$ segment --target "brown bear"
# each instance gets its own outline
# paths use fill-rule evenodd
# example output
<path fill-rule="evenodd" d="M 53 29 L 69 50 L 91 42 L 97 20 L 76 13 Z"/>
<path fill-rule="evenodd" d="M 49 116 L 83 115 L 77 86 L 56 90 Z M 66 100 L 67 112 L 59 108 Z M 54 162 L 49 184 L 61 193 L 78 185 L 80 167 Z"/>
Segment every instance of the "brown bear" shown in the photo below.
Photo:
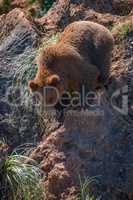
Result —
<path fill-rule="evenodd" d="M 79 91 L 82 84 L 85 84 L 89 90 L 93 90 L 98 86 L 98 82 L 99 78 L 105 83 L 108 79 L 111 60 L 111 56 L 113 47 L 113 38 L 111 34 L 108 29 L 103 26 L 93 22 L 87 21 L 77 21 L 79 22 L 74 22 L 67 26 L 64 31 L 60 35 L 58 41 L 54 44 L 42 50 L 37 59 L 38 69 L 36 76 L 34 80 L 30 80 L 28 84 L 30 89 L 32 92 L 39 91 L 43 88 L 48 86 L 52 86 L 56 88 L 59 92 L 59 98 L 61 97 L 64 91 L 72 91 L 70 90 Z M 56 96 L 55 91 L 49 91 L 47 96 L 47 100 L 52 102 Z"/>

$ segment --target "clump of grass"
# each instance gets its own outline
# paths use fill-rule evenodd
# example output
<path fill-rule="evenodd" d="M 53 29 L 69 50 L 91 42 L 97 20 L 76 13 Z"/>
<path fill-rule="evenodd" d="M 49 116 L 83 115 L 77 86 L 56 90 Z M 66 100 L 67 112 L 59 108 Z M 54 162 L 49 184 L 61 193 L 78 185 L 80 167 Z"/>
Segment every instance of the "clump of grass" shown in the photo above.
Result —
<path fill-rule="evenodd" d="M 16 66 L 16 70 L 13 76 L 14 78 L 13 77 L 13 82 L 16 81 L 20 83 L 21 81 L 21 84 L 25 84 L 27 80 L 29 80 L 30 77 L 32 79 L 35 75 L 37 68 L 35 61 L 36 51 L 35 49 L 34 51 L 30 52 L 31 51 L 27 52 L 27 57 L 25 54 L 23 61 L 23 63 L 22 61 L 20 65 L 19 62 L 19 58 L 17 62 L 18 64 L 18 66 Z"/>
<path fill-rule="evenodd" d="M 5 187 L 2 187 L 7 189 L 4 191 L 3 189 L 3 195 L 3 196 L 7 196 L 9 195 L 11 196 L 13 200 L 21 199 L 26 200 L 34 200 L 39 199 L 37 200 L 45 199 L 45 192 L 43 187 L 42 186 L 42 172 L 39 168 L 37 164 L 34 160 L 30 160 L 30 164 L 28 164 L 24 161 L 28 159 L 28 157 L 23 155 L 12 154 L 6 158 L 3 162 L 2 168 L 0 170 L 0 182 L 2 182 L 2 184 L 1 185 Z M 5 195 L 4 192 L 6 193 Z"/>
<path fill-rule="evenodd" d="M 116 42 L 117 43 L 121 42 L 128 34 L 132 29 L 133 31 L 133 23 L 130 21 L 127 21 L 119 23 L 115 28 L 114 26 L 114 30 L 113 28 L 112 32 L 115 38 Z"/>
<path fill-rule="evenodd" d="M 37 70 L 37 66 L 35 62 L 36 50 L 32 51 L 32 52 L 30 51 L 25 53 L 27 54 L 23 55 L 23 60 L 21 57 L 16 60 L 16 68 L 15 72 L 13 72 L 12 88 L 19 88 L 20 92 L 20 97 L 19 97 L 21 100 L 21 104 L 25 104 L 25 107 L 30 108 L 29 105 L 31 104 L 30 100 L 32 100 L 28 97 L 30 97 L 30 93 L 28 87 L 28 80 L 32 80 L 35 76 Z"/>
<path fill-rule="evenodd" d="M 32 50 L 34 51 L 27 51 L 23 56 L 23 60 L 22 57 L 16 59 L 16 69 L 14 73 L 13 71 L 13 75 L 12 88 L 19 88 L 20 92 L 20 97 L 19 95 L 21 105 L 24 105 L 24 107 L 26 110 L 27 111 L 34 111 L 37 115 L 38 120 L 38 124 L 43 133 L 43 131 L 47 122 L 44 120 L 44 116 L 42 119 L 42 112 L 44 111 L 41 105 L 39 104 L 41 103 L 36 97 L 32 98 L 32 96 L 30 93 L 28 86 L 28 81 L 34 79 L 37 71 L 36 57 L 42 49 L 47 47 L 50 45 L 55 43 L 58 37 L 58 33 L 55 33 L 50 36 L 45 37 L 42 42 L 42 45 L 37 49 Z M 41 106 L 41 110 L 40 108 Z"/>
<path fill-rule="evenodd" d="M 79 193 L 77 197 L 77 200 L 94 200 L 94 197 L 90 194 L 89 189 L 89 185 L 92 183 L 97 182 L 97 177 L 91 177 L 93 178 L 87 177 L 83 179 L 85 180 L 82 179 L 80 175 L 79 176 Z M 97 198 L 96 200 L 101 200 Z"/>
<path fill-rule="evenodd" d="M 52 34 L 53 35 L 48 36 L 43 39 L 42 40 L 42 44 L 39 49 L 38 52 L 38 54 L 40 50 L 44 48 L 46 48 L 51 45 L 56 43 L 59 37 L 59 33 L 56 32 Z"/>

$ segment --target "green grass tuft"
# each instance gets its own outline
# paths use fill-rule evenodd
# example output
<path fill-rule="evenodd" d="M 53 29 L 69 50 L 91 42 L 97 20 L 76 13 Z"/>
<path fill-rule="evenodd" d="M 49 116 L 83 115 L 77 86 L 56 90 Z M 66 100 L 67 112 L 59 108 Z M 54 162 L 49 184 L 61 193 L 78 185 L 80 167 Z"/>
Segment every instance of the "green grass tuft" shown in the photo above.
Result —
<path fill-rule="evenodd" d="M 59 33 L 55 33 L 57 32 L 54 33 L 50 36 L 46 37 L 42 40 L 42 44 L 39 49 L 39 51 L 43 48 L 47 48 L 47 47 L 56 43 L 59 37 Z"/>
<path fill-rule="evenodd" d="M 117 43 L 122 41 L 128 34 L 132 29 L 133 31 L 133 25 L 131 21 L 127 21 L 125 22 L 119 23 L 112 31 L 113 34 L 117 42 Z"/>
<path fill-rule="evenodd" d="M 27 158 L 29 157 L 22 155 L 12 154 L 6 158 L 3 164 L 0 174 L 1 179 L 0 181 L 2 181 L 2 185 L 5 186 L 7 194 L 8 192 L 11 196 L 13 200 L 21 199 L 26 200 L 34 200 L 39 199 L 37 200 L 45 199 L 45 192 L 42 186 L 42 172 L 39 168 L 37 164 L 34 160 L 30 160 L 30 164 L 25 163 L 25 160 L 29 159 Z M 7 189 L 8 187 L 8 191 Z"/>
<path fill-rule="evenodd" d="M 131 28 L 130 24 L 128 23 L 124 23 L 126 24 L 122 24 L 120 28 L 119 26 L 118 32 L 118 36 L 122 39 L 130 32 Z"/>
<path fill-rule="evenodd" d="M 89 185 L 92 183 L 97 182 L 97 177 L 91 177 L 93 178 L 87 177 L 83 179 L 85 180 L 82 179 L 80 175 L 79 176 L 79 193 L 77 197 L 77 200 L 94 200 L 94 197 L 90 194 L 89 189 Z M 95 200 L 100 200 L 98 198 Z"/>

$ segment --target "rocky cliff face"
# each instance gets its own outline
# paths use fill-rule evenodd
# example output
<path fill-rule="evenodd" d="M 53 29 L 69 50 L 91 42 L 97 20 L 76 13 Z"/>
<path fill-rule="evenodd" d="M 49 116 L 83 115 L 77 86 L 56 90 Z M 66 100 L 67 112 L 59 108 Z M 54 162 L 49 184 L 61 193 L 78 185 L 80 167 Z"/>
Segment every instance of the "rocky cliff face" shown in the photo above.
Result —
<path fill-rule="evenodd" d="M 15 146 L 24 142 L 30 142 L 35 136 L 38 132 L 37 127 L 37 118 L 36 113 L 30 105 L 30 99 L 28 102 L 26 98 L 27 92 L 26 88 L 27 86 L 26 79 L 27 81 L 26 72 L 30 73 L 30 68 L 34 73 L 35 69 L 35 65 L 32 62 L 35 56 L 34 49 L 37 44 L 38 40 L 38 36 L 32 25 L 26 18 L 23 12 L 19 9 L 15 9 L 8 14 L 1 15 L 0 18 L 0 86 L 0 97 L 1 95 L 0 104 L 0 137 L 5 138 L 10 145 L 15 147 Z"/>
<path fill-rule="evenodd" d="M 115 38 L 115 45 L 113 53 L 113 57 L 110 82 L 108 88 L 98 91 L 101 103 L 97 109 L 95 108 L 90 115 L 85 112 L 68 115 L 65 119 L 63 125 L 47 136 L 45 134 L 45 130 L 41 142 L 31 155 L 31 157 L 39 161 L 40 167 L 46 172 L 46 179 L 43 186 L 47 188 L 47 200 L 55 199 L 60 200 L 75 200 L 79 191 L 79 186 L 78 173 L 83 177 L 88 177 L 97 176 L 100 184 L 91 184 L 90 189 L 96 198 L 100 196 L 102 200 L 133 200 L 133 180 L 132 176 L 133 172 L 133 146 L 133 139 L 132 135 L 133 125 L 133 111 L 132 107 L 133 81 L 133 33 L 132 20 L 133 22 L 132 11 L 133 5 L 131 0 L 123 1 L 94 1 L 65 1 L 61 0 L 55 2 L 49 12 L 41 18 L 35 18 L 34 23 L 29 21 L 21 9 L 15 9 L 8 13 L 0 16 L 0 98 L 0 137 L 6 139 L 9 146 L 14 147 L 23 143 L 36 141 L 40 132 L 38 120 L 38 114 L 34 106 L 34 99 L 28 94 L 26 81 L 34 75 L 36 68 L 34 61 L 36 53 L 36 48 L 40 40 L 40 29 L 45 30 L 43 34 L 50 34 L 54 31 L 60 31 L 69 23 L 76 20 L 92 20 L 104 25 L 111 30 Z M 122 102 L 122 100 L 126 103 L 127 94 L 129 99 L 124 111 L 120 110 Z M 122 28 L 118 30 L 118 23 L 122 23 L 127 24 L 127 20 L 131 22 L 131 26 L 121 26 Z M 46 123 L 48 127 L 55 126 L 55 121 Z M 128 114 L 125 112 L 128 105 Z M 112 104 L 111 97 L 114 99 Z"/>

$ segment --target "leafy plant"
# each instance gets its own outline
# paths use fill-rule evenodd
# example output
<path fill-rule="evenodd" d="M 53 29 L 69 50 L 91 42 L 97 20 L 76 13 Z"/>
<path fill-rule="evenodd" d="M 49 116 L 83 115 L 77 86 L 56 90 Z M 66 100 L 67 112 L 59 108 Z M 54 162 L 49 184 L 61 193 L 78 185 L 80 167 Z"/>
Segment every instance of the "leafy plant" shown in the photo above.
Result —
<path fill-rule="evenodd" d="M 26 200 L 36 200 L 36 199 L 40 200 L 45 198 L 45 196 L 44 189 L 43 189 L 41 181 L 42 181 L 42 172 L 37 165 L 37 164 L 34 160 L 30 160 L 30 164 L 29 164 L 24 161 L 28 159 L 28 157 L 27 156 L 16 154 L 11 154 L 11 155 L 7 157 L 3 163 L 0 173 L 0 182 L 2 182 L 2 186 L 5 186 L 2 188 L 6 188 L 6 190 L 5 192 L 10 194 L 13 200 L 21 199 Z M 4 197 L 7 194 L 3 194 Z"/>

